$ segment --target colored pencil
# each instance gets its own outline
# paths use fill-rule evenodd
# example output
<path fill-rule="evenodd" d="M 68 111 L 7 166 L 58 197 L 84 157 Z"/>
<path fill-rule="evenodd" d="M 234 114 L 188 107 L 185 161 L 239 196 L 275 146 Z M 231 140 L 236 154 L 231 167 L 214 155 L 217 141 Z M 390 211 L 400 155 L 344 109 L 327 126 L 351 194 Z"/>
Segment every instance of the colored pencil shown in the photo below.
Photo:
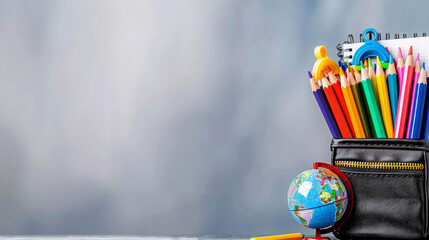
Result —
<path fill-rule="evenodd" d="M 410 135 L 411 128 L 412 114 L 411 115 L 413 108 L 414 110 L 414 102 L 415 104 L 414 98 L 415 98 L 417 82 L 419 81 L 419 77 L 421 69 L 420 68 L 420 61 L 419 54 L 418 54 L 415 62 L 413 84 L 411 95 L 411 100 L 409 109 L 410 109 L 407 122 L 407 129 L 406 136 L 407 138 L 411 138 L 411 133 Z"/>
<path fill-rule="evenodd" d="M 347 78 L 347 66 L 345 62 L 342 62 L 341 65 L 342 70 L 343 68 L 343 72 Z"/>
<path fill-rule="evenodd" d="M 413 107 L 412 112 L 412 120 L 410 124 L 411 125 L 410 129 L 410 137 L 408 138 L 415 139 L 419 139 L 421 135 L 421 131 L 422 121 L 423 114 L 427 87 L 426 73 L 424 67 L 424 63 L 423 66 L 419 75 L 420 76 L 417 84 Z"/>
<path fill-rule="evenodd" d="M 376 72 L 377 70 L 376 77 L 379 94 L 379 98 L 381 110 L 382 117 L 384 125 L 385 130 L 388 138 L 393 138 L 393 125 L 391 109 L 388 90 L 387 85 L 386 78 L 378 56 L 377 57 L 377 63 Z"/>
<path fill-rule="evenodd" d="M 348 110 L 350 114 L 351 120 L 356 134 L 356 138 L 366 138 L 365 134 L 359 114 L 357 109 L 353 94 L 350 86 L 342 69 L 340 69 L 341 88 L 343 93 Z"/>
<path fill-rule="evenodd" d="M 372 138 L 371 121 L 369 121 L 369 111 L 367 108 L 365 99 L 363 93 L 362 85 L 361 80 L 361 76 L 356 66 L 353 67 L 354 73 L 354 78 L 352 72 L 348 73 L 350 77 L 348 79 L 351 86 L 352 90 L 359 113 L 364 128 L 365 134 L 367 138 Z"/>
<path fill-rule="evenodd" d="M 326 77 L 322 78 L 322 83 L 324 87 L 324 92 L 330 106 L 335 119 L 337 123 L 339 129 L 343 138 L 353 138 L 353 136 L 350 130 L 350 129 L 343 112 L 337 98 L 332 86 Z"/>
<path fill-rule="evenodd" d="M 308 75 L 310 80 L 310 84 L 315 98 L 323 115 L 326 122 L 331 133 L 333 138 L 337 139 L 342 138 L 338 127 L 336 123 L 333 115 L 325 97 L 323 92 L 314 80 L 310 71 L 309 70 Z"/>
<path fill-rule="evenodd" d="M 375 128 L 373 122 L 371 118 L 370 112 L 370 108 L 368 102 L 367 103 L 365 92 L 363 87 L 361 74 L 358 71 L 356 66 L 354 66 L 355 74 L 356 82 L 357 80 L 358 89 L 361 93 L 362 99 L 363 101 L 366 114 L 370 128 L 371 132 L 371 138 L 376 138 L 376 133 Z M 363 69 L 361 66 L 361 73 L 365 72 L 367 73 L 365 66 Z"/>
<path fill-rule="evenodd" d="M 413 77 L 414 69 L 413 64 L 412 47 L 411 45 L 408 55 L 406 59 L 405 64 L 403 79 L 401 90 L 398 101 L 398 107 L 394 135 L 395 138 L 404 138 L 406 130 L 407 123 L 407 119 L 409 108 Z"/>
<path fill-rule="evenodd" d="M 329 80 L 332 86 L 342 109 L 345 117 L 346 117 L 347 122 L 354 138 L 356 137 L 353 127 L 349 112 L 348 111 L 343 94 L 341 90 L 341 86 L 340 83 L 337 78 L 333 73 L 329 67 L 329 66 L 327 67 Z"/>
<path fill-rule="evenodd" d="M 294 233 L 290 234 L 278 235 L 271 236 L 257 237 L 249 239 L 251 240 L 300 240 L 304 239 L 305 235 L 300 233 Z"/>
<path fill-rule="evenodd" d="M 397 64 L 395 59 L 393 59 L 394 65 L 396 69 L 396 64 Z M 389 51 L 388 47 L 385 47 L 388 52 L 389 55 L 391 55 L 390 51 Z"/>
<path fill-rule="evenodd" d="M 429 139 L 429 95 L 427 92 L 425 99 L 425 108 L 423 116 L 422 127 L 421 135 L 421 139 Z M 427 73 L 426 79 L 428 82 L 429 78 L 429 70 Z"/>
<path fill-rule="evenodd" d="M 368 64 L 366 68 L 372 85 L 375 97 L 379 108 L 380 108 L 380 104 L 379 95 L 378 86 L 376 78 L 376 75 L 373 66 L 371 62 L 371 58 L 368 58 Z"/>
<path fill-rule="evenodd" d="M 402 48 L 398 47 L 398 51 L 397 66 L 398 84 L 398 93 L 401 93 L 401 90 L 403 78 L 405 66 L 404 65 L 404 61 L 401 49 Z"/>
<path fill-rule="evenodd" d="M 375 133 L 372 137 L 381 138 L 386 138 L 386 133 L 383 124 L 381 116 L 376 99 L 375 98 L 374 91 L 372 87 L 371 81 L 362 62 L 361 63 L 361 69 L 364 68 L 361 72 L 362 82 L 363 89 L 365 93 L 365 97 L 368 104 L 370 114 L 370 118 L 372 122 L 374 127 Z"/>
<path fill-rule="evenodd" d="M 388 88 L 390 101 L 392 114 L 393 125 L 395 125 L 397 112 L 398 100 L 398 87 L 396 69 L 395 69 L 392 55 L 391 56 L 390 54 L 389 65 L 386 71 Z"/>

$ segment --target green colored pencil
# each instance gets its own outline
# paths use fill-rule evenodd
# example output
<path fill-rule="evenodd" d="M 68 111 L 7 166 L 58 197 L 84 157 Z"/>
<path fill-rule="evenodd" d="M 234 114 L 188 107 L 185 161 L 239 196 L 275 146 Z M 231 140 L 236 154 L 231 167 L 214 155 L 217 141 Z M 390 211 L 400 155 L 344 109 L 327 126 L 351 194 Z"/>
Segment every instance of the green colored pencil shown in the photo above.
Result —
<path fill-rule="evenodd" d="M 351 88 L 356 104 L 358 111 L 364 130 L 365 134 L 367 138 L 371 138 L 371 131 L 368 123 L 368 119 L 365 110 L 362 105 L 363 105 L 362 96 L 357 87 L 357 81 L 361 82 L 360 75 L 355 79 L 353 75 L 353 71 L 349 71 L 347 77 L 349 82 L 351 86 Z"/>
<path fill-rule="evenodd" d="M 386 134 L 378 105 L 375 97 L 370 78 L 369 78 L 365 68 L 362 62 L 361 63 L 361 70 L 362 84 L 365 95 L 366 100 L 368 104 L 370 114 L 369 114 L 374 127 L 375 135 L 374 133 L 373 137 L 380 138 L 386 138 Z"/>

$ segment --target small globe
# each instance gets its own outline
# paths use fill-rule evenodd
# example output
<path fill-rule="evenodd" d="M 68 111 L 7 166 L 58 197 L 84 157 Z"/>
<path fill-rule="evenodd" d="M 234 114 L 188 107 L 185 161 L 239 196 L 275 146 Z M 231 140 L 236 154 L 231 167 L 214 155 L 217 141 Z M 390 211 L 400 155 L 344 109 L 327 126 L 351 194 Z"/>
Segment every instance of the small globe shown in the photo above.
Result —
<path fill-rule="evenodd" d="M 342 217 L 347 207 L 347 193 L 344 185 L 338 176 L 331 171 L 326 169 L 311 169 L 303 172 L 296 177 L 291 184 L 288 191 L 288 205 L 291 213 L 295 220 L 305 227 L 314 228 L 325 228 L 331 226 Z"/>

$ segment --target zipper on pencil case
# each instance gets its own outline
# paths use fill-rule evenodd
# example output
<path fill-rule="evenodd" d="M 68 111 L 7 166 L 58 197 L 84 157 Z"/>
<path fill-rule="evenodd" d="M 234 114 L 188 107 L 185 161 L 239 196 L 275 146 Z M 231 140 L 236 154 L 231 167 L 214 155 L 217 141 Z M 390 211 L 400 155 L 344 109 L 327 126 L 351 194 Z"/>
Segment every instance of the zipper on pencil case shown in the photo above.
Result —
<path fill-rule="evenodd" d="M 424 164 L 422 163 L 415 163 L 393 162 L 370 162 L 350 161 L 335 161 L 335 166 L 339 167 L 350 168 L 358 169 L 373 170 L 424 170 Z"/>

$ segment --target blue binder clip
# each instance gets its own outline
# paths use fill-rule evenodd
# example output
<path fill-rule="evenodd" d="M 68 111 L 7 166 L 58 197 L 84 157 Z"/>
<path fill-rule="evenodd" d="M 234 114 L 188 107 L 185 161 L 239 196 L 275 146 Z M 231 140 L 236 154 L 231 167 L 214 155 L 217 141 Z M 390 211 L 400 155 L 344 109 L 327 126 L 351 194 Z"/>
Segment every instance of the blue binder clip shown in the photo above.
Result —
<path fill-rule="evenodd" d="M 379 57 L 381 64 L 385 70 L 388 66 L 389 62 L 389 54 L 387 50 L 386 50 L 384 46 L 377 42 L 378 38 L 378 34 L 376 30 L 372 28 L 369 28 L 364 31 L 362 36 L 364 40 L 365 44 L 358 48 L 354 54 L 352 62 L 353 66 L 355 64 L 360 71 L 360 61 L 364 61 L 366 59 L 370 57 Z M 373 33 L 374 39 L 370 40 L 365 36 L 369 33 Z"/>

